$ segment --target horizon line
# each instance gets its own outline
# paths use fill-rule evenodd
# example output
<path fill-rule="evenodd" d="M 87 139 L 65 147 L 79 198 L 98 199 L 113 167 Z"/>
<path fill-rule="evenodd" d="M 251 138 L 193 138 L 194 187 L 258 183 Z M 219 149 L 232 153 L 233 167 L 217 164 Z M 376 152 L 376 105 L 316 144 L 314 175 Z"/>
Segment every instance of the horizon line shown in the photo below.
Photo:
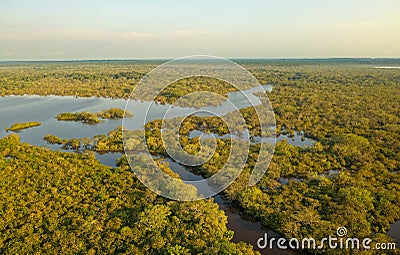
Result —
<path fill-rule="evenodd" d="M 177 58 L 117 58 L 84 58 L 80 59 L 0 59 L 0 63 L 9 62 L 83 62 L 88 61 L 86 62 L 93 61 L 167 61 L 172 60 Z M 392 57 L 365 57 L 362 56 L 358 57 L 242 57 L 224 58 L 230 60 L 400 60 L 400 56 Z"/>

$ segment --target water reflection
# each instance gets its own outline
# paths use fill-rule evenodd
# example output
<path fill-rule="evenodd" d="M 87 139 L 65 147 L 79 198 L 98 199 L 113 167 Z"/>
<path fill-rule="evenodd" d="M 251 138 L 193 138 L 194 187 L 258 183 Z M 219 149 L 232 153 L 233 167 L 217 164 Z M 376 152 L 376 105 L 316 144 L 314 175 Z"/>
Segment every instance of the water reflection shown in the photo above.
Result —
<path fill-rule="evenodd" d="M 393 238 L 397 245 L 398 248 L 400 244 L 400 220 L 390 225 L 390 228 L 388 232 L 387 231 L 387 235 Z"/>
<path fill-rule="evenodd" d="M 227 228 L 235 232 L 232 241 L 237 243 L 244 242 L 253 245 L 254 249 L 258 251 L 262 254 L 282 255 L 293 254 L 295 253 L 293 251 L 285 250 L 281 250 L 274 246 L 273 249 L 268 249 L 262 250 L 257 247 L 257 240 L 265 235 L 263 234 L 268 232 L 268 236 L 273 237 L 280 237 L 280 235 L 273 231 L 262 226 L 260 222 L 254 221 L 251 217 L 247 216 L 242 213 L 236 208 L 229 203 L 219 195 L 213 196 L 214 201 L 218 204 L 220 209 L 224 211 L 228 218 Z M 204 178 L 199 175 L 192 173 L 189 169 L 182 165 L 176 162 L 169 158 L 166 158 L 165 161 L 169 163 L 170 167 L 174 172 L 178 173 L 183 180 L 200 180 Z"/>
<path fill-rule="evenodd" d="M 58 145 L 50 145 L 42 138 L 49 133 L 64 139 L 91 137 L 101 134 L 105 134 L 123 124 L 121 120 L 106 120 L 105 122 L 95 125 L 89 125 L 77 122 L 60 122 L 55 119 L 56 115 L 63 112 L 80 112 L 84 111 L 95 112 L 114 107 L 117 108 L 125 108 L 126 101 L 119 99 L 91 98 L 81 98 L 53 96 L 9 96 L 0 98 L 0 138 L 9 134 L 4 130 L 16 122 L 39 121 L 43 124 L 39 127 L 33 128 L 21 131 L 19 135 L 22 142 L 26 142 L 34 145 L 47 147 L 54 150 L 72 151 L 63 149 Z M 255 245 L 258 238 L 262 237 L 266 231 L 270 231 L 262 228 L 260 222 L 254 222 L 240 214 L 238 210 L 228 204 L 220 195 L 213 197 L 223 211 L 224 210 L 228 217 L 228 228 L 235 232 L 233 239 L 236 242 L 243 241 Z M 141 129 L 144 125 L 137 120 L 143 119 L 151 102 L 138 101 L 130 102 L 131 111 L 135 115 L 131 118 L 126 119 L 128 126 L 132 129 Z M 256 97 L 253 93 L 261 92 L 260 88 L 254 88 L 240 92 L 233 92 L 228 94 L 229 99 L 241 108 L 250 106 L 246 97 L 253 101 Z M 192 173 L 182 166 L 170 159 L 164 159 L 170 164 L 171 168 L 181 176 L 183 180 L 200 180 L 203 178 Z M 95 156 L 101 163 L 108 166 L 115 167 L 116 160 L 123 155 L 120 153 L 108 153 L 102 154 L 96 153 Z M 231 107 L 224 102 L 219 106 L 205 107 L 201 110 L 210 111 L 222 115 L 227 114 Z M 159 105 L 154 108 L 155 113 L 149 121 L 163 117 L 163 113 L 169 108 L 169 105 Z M 173 107 L 173 113 L 169 116 L 174 117 L 185 115 L 186 112 L 191 112 L 191 109 L 179 107 Z M 289 254 L 285 251 L 275 250 L 269 250 L 268 254 Z M 263 89 L 271 91 L 273 86 L 264 84 Z"/>
<path fill-rule="evenodd" d="M 220 135 L 213 133 L 206 133 L 202 131 L 196 130 L 192 130 L 189 134 L 189 138 L 192 139 L 196 137 L 205 138 L 211 138 L 226 139 L 230 138 L 235 139 L 250 140 L 252 144 L 263 142 L 263 143 L 267 143 L 274 144 L 275 142 L 274 137 L 266 137 L 254 136 L 250 136 L 246 130 L 243 134 L 239 136 L 234 134 L 230 134 Z M 292 138 L 288 135 L 280 135 L 276 138 L 276 142 L 279 142 L 285 140 L 290 144 L 295 146 L 304 147 L 312 147 L 316 141 L 310 138 L 305 137 L 300 134 L 302 133 L 296 133 Z"/>

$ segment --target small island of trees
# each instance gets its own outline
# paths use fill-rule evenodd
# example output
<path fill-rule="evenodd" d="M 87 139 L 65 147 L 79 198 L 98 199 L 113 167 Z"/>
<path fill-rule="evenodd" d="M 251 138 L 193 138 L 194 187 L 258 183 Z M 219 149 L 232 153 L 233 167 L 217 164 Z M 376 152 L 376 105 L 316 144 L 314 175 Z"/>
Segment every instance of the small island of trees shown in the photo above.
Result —
<path fill-rule="evenodd" d="M 24 129 L 30 128 L 33 127 L 40 126 L 41 124 L 41 122 L 40 122 L 34 121 L 36 122 L 30 122 L 16 123 L 12 124 L 12 126 L 8 128 L 6 128 L 6 132 L 12 131 L 14 132 L 18 132 Z"/>
<path fill-rule="evenodd" d="M 60 121 L 74 121 L 81 122 L 85 124 L 96 124 L 100 122 L 105 119 L 120 119 L 125 117 L 123 116 L 130 117 L 134 115 L 128 111 L 125 111 L 121 109 L 117 108 L 110 108 L 110 109 L 95 113 L 87 112 L 74 112 L 76 113 L 69 112 L 61 113 L 56 116 L 57 120 Z"/>
<path fill-rule="evenodd" d="M 92 150 L 100 153 L 111 152 L 124 152 L 123 144 L 122 139 L 122 128 L 121 126 L 111 131 L 106 135 L 97 135 L 93 137 L 63 139 L 59 137 L 52 134 L 47 134 L 43 139 L 49 144 L 55 144 L 62 145 L 62 148 L 68 150 L 82 151 L 87 150 Z"/>

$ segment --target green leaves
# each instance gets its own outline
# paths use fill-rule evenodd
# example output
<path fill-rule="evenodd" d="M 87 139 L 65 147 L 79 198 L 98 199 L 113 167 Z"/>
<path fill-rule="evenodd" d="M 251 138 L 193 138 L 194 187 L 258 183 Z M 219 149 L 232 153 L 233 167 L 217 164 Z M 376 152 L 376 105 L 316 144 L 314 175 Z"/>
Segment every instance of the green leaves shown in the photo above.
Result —
<path fill-rule="evenodd" d="M 81 122 L 85 124 L 92 124 L 90 125 L 96 124 L 104 120 L 105 119 L 121 119 L 125 117 L 129 117 L 133 116 L 133 114 L 127 111 L 117 108 L 110 108 L 112 109 L 104 110 L 102 111 L 97 113 L 85 112 L 77 112 L 73 113 L 71 112 L 61 113 L 56 116 L 57 121 L 74 121 Z"/>
<path fill-rule="evenodd" d="M 127 166 L 127 161 L 123 159 L 119 161 L 120 168 L 112 169 L 102 165 L 93 156 L 81 154 L 64 153 L 20 143 L 17 135 L 11 135 L 0 140 L 0 171 L 2 175 L 0 183 L 0 252 L 6 254 L 32 254 L 36 253 L 57 254 L 77 254 L 81 253 L 98 254 L 214 254 L 238 249 L 245 250 L 247 255 L 254 253 L 249 245 L 229 243 L 233 233 L 226 228 L 226 215 L 218 209 L 218 205 L 209 200 L 190 203 L 184 203 L 166 200 L 147 190 L 136 178 L 134 174 Z M 12 159 L 6 158 L 12 155 Z"/>
<path fill-rule="evenodd" d="M 39 122 L 24 122 L 22 123 L 16 123 L 12 124 L 12 126 L 8 128 L 6 128 L 6 132 L 12 131 L 17 132 L 22 130 L 25 129 L 33 127 L 39 126 L 42 124 Z"/>

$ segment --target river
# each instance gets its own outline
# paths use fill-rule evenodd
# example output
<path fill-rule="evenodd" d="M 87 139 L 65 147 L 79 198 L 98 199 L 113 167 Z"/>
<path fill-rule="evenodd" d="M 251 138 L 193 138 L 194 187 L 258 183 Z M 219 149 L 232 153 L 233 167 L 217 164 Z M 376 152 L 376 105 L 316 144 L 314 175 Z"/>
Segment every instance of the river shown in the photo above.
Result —
<path fill-rule="evenodd" d="M 62 138 L 76 138 L 91 137 L 101 134 L 106 134 L 122 124 L 122 120 L 107 120 L 102 123 L 95 125 L 89 125 L 76 122 L 62 122 L 55 119 L 56 115 L 62 112 L 78 112 L 85 111 L 96 112 L 113 107 L 121 108 L 125 108 L 126 101 L 121 99 L 91 98 L 82 98 L 51 96 L 9 96 L 5 97 L 0 97 L 0 138 L 9 134 L 4 130 L 16 122 L 39 121 L 43 124 L 38 127 L 31 128 L 18 133 L 22 142 L 26 142 L 35 145 L 48 147 L 54 150 L 63 150 L 60 146 L 47 144 L 42 138 L 48 134 L 53 134 Z M 227 227 L 235 232 L 233 241 L 236 242 L 242 241 L 251 244 L 256 248 L 256 242 L 266 231 L 270 235 L 278 235 L 270 230 L 263 228 L 259 222 L 255 222 L 250 218 L 245 216 L 236 208 L 227 203 L 220 195 L 215 195 L 214 200 L 226 214 L 228 217 L 228 222 Z M 138 129 L 143 128 L 140 121 L 146 112 L 150 102 L 135 101 L 130 103 L 130 108 L 135 109 L 133 117 L 129 119 L 130 124 L 129 126 L 132 130 L 132 123 L 138 123 L 134 127 Z M 177 172 L 185 180 L 197 180 L 202 177 L 195 175 L 179 164 L 169 159 L 165 159 L 171 164 L 171 169 Z M 311 146 L 315 141 L 302 137 L 297 133 L 293 138 L 282 135 L 277 138 L 277 141 L 286 140 L 291 144 L 298 146 Z M 120 153 L 110 153 L 102 154 L 96 153 L 96 158 L 103 164 L 113 167 L 115 166 L 116 159 L 122 156 Z M 261 252 L 264 254 L 290 254 L 292 252 L 275 249 Z M 189 110 L 185 108 L 175 107 L 173 116 L 182 116 Z M 221 106 L 209 107 L 211 111 L 222 113 L 226 110 L 223 104 Z M 233 92 L 228 94 L 230 100 L 243 100 L 237 94 L 241 92 Z M 252 96 L 256 89 L 252 89 L 242 92 L 248 96 Z M 157 105 L 162 113 L 170 106 L 167 105 Z M 245 101 L 238 101 L 237 103 L 242 108 L 248 106 Z M 396 224 L 395 230 L 391 229 L 391 231 L 398 234 L 400 224 Z M 263 88 L 270 91 L 273 86 L 264 84 Z M 162 118 L 162 115 L 158 116 L 153 114 L 151 119 Z M 192 133 L 191 136 L 203 135 L 199 133 Z"/>

